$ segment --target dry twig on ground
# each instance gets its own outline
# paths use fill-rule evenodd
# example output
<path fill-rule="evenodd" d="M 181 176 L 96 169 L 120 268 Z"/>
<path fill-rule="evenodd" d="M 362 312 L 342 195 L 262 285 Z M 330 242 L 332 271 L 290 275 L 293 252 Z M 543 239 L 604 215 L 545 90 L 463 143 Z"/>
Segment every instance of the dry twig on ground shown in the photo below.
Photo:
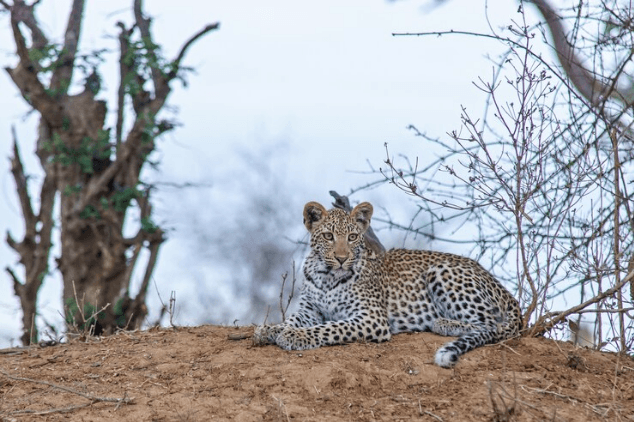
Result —
<path fill-rule="evenodd" d="M 42 410 L 25 409 L 8 413 L 14 415 L 24 414 L 43 415 L 47 414 L 73 411 L 74 410 L 85 407 L 97 402 L 104 402 L 117 403 L 116 410 L 122 404 L 130 404 L 135 399 L 127 397 L 127 393 L 121 398 L 97 396 L 96 395 L 84 393 L 68 387 L 57 384 L 25 377 L 15 376 L 9 374 L 3 370 L 0 370 L 0 373 L 10 380 L 27 382 L 44 385 L 83 397 L 90 402 L 61 408 Z"/>

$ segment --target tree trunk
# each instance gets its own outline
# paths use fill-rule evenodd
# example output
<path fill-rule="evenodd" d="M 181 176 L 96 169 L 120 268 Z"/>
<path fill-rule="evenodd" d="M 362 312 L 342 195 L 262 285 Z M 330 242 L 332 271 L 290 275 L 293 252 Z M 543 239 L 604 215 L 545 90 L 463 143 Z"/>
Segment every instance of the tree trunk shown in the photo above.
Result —
<path fill-rule="evenodd" d="M 146 241 L 155 246 L 156 253 L 163 238 L 161 230 L 149 233 L 141 229 L 134 239 L 125 239 L 122 234 L 126 214 L 133 199 L 140 203 L 143 199 L 137 188 L 142 161 L 132 159 L 130 164 L 121 167 L 125 172 L 115 173 L 112 179 L 98 185 L 98 189 L 90 189 L 111 165 L 109 154 L 99 157 L 99 139 L 104 136 L 103 126 L 106 113 L 105 103 L 94 100 L 92 92 L 86 91 L 80 95 L 66 98 L 64 102 L 68 130 L 56 132 L 67 149 L 81 151 L 89 140 L 89 150 L 97 152 L 89 160 L 60 168 L 57 189 L 61 194 L 61 256 L 57 262 L 64 279 L 63 299 L 68 323 L 76 328 L 87 330 L 92 334 L 110 334 L 117 328 L 137 328 L 148 312 L 144 304 L 147 282 L 143 286 L 136 301 L 131 298 L 128 290 L 134 265 L 142 244 Z M 151 139 L 143 145 L 133 157 L 150 152 L 154 148 Z M 135 249 L 128 260 L 125 252 Z M 154 263 L 150 262 L 147 269 L 151 273 Z M 80 192 L 74 193 L 72 187 L 80 187 Z"/>
<path fill-rule="evenodd" d="M 127 315 L 121 308 L 121 301 L 125 300 L 126 289 L 130 280 L 127 277 L 127 260 L 125 254 L 126 247 L 111 234 L 115 228 L 91 222 L 82 223 L 70 222 L 74 229 L 62 228 L 62 252 L 58 267 L 62 273 L 64 282 L 63 291 L 63 301 L 68 323 L 79 328 L 92 328 L 92 334 L 109 334 L 117 327 L 125 327 L 132 315 Z M 136 328 L 136 322 L 143 319 L 146 315 L 135 315 L 134 323 L 130 328 Z M 96 315 L 98 320 L 90 322 L 95 327 L 87 327 L 86 322 Z"/>

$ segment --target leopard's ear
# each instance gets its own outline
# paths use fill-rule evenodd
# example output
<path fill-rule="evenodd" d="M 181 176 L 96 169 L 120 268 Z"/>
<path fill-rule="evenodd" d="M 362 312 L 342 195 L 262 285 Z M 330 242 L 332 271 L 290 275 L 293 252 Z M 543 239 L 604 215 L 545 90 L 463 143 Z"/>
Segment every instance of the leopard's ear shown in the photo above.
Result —
<path fill-rule="evenodd" d="M 320 204 L 316 202 L 312 201 L 307 203 L 304 208 L 303 214 L 303 218 L 304 224 L 309 232 L 312 233 L 321 223 L 327 214 L 327 210 Z"/>
<path fill-rule="evenodd" d="M 350 215 L 357 224 L 362 230 L 364 233 L 370 225 L 371 219 L 373 213 L 373 209 L 372 205 L 368 202 L 363 202 L 355 207 L 351 212 Z"/>

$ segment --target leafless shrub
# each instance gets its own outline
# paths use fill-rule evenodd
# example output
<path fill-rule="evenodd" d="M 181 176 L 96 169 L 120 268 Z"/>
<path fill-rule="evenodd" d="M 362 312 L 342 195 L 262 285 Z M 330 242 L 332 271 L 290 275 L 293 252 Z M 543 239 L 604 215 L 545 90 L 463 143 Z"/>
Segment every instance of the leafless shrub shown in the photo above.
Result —
<path fill-rule="evenodd" d="M 490 79 L 481 78 L 474 84 L 485 94 L 486 102 L 482 116 L 476 119 L 467 108 L 462 109 L 460 129 L 449 133 L 449 139 L 432 137 L 412 126 L 411 130 L 439 155 L 433 162 L 424 164 L 391 157 L 387 149 L 386 167 L 380 170 L 386 181 L 421 199 L 423 208 L 432 220 L 414 229 L 434 237 L 434 227 L 440 224 L 471 228 L 470 235 L 445 240 L 470 246 L 470 254 L 481 260 L 486 259 L 496 275 L 514 288 L 524 311 L 524 319 L 529 335 L 544 334 L 576 313 L 596 313 L 596 340 L 599 347 L 611 345 L 613 349 L 632 352 L 633 323 L 631 316 L 632 300 L 626 298 L 624 287 L 634 279 L 634 271 L 627 265 L 634 255 L 633 181 L 627 178 L 634 166 L 633 136 L 632 85 L 625 86 L 632 76 L 631 60 L 634 53 L 630 6 L 604 1 L 600 7 L 580 3 L 568 19 L 573 27 L 566 56 L 562 52 L 560 20 L 553 20 L 549 3 L 535 1 L 546 22 L 546 26 L 528 24 L 521 1 L 518 18 L 501 33 L 479 34 L 454 31 L 408 35 L 457 35 L 479 37 L 505 44 L 509 48 L 500 58 Z M 551 32 L 559 66 L 547 49 L 546 28 Z M 586 89 L 593 83 L 594 91 Z"/>

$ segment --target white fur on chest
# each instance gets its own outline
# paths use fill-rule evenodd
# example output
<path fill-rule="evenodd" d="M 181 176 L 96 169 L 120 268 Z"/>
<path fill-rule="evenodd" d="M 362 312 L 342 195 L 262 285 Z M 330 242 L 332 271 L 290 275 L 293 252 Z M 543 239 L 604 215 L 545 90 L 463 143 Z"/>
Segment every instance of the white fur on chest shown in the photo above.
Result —
<path fill-rule="evenodd" d="M 344 283 L 340 284 L 331 290 L 323 290 L 306 279 L 302 289 L 302 293 L 306 301 L 311 303 L 322 315 L 326 321 L 336 321 L 348 318 L 344 311 L 346 303 L 346 291 L 350 289 L 350 283 Z M 320 285 L 326 285 L 331 284 L 329 281 Z"/>

